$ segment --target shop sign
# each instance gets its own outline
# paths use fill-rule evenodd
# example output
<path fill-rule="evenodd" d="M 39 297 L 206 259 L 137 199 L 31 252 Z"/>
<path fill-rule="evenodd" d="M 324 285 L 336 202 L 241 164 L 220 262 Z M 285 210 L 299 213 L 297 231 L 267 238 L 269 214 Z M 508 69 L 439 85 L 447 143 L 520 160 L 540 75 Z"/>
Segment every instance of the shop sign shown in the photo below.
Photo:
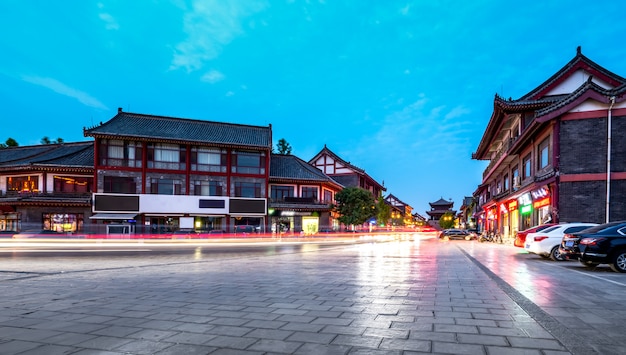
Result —
<path fill-rule="evenodd" d="M 526 214 L 531 212 L 532 210 L 532 205 L 528 204 L 529 205 L 525 205 L 520 208 L 520 213 L 522 214 Z"/>
<path fill-rule="evenodd" d="M 546 197 L 533 203 L 533 207 L 536 209 L 541 207 L 548 206 L 550 203 L 550 198 L 548 197 Z"/>
<path fill-rule="evenodd" d="M 311 216 L 312 214 L 311 212 L 307 212 L 289 211 L 281 211 L 280 216 Z"/>
<path fill-rule="evenodd" d="M 508 205 L 509 211 L 513 211 L 517 209 L 518 205 L 518 201 L 514 200 L 515 201 L 510 201 Z"/>
<path fill-rule="evenodd" d="M 549 196 L 549 191 L 547 186 L 543 186 L 538 189 L 531 191 L 532 196 L 533 200 L 537 201 Z"/>
<path fill-rule="evenodd" d="M 505 214 L 509 212 L 508 211 L 506 204 L 505 205 L 504 203 L 500 205 L 500 212 Z"/>
<path fill-rule="evenodd" d="M 518 202 L 520 206 L 522 206 L 531 205 L 532 203 L 531 194 L 529 193 L 525 193 L 518 198 Z"/>

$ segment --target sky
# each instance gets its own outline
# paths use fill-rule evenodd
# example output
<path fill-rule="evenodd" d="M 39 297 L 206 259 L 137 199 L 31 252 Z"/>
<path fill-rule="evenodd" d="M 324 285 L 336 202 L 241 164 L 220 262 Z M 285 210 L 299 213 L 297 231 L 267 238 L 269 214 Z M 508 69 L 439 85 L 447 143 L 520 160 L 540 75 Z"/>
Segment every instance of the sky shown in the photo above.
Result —
<path fill-rule="evenodd" d="M 622 21 L 626 3 L 612 0 L 584 1 L 473 1 L 259 0 L 141 0 L 89 1 L 1 0 L 0 9 L 0 142 L 13 137 L 21 146 L 39 144 L 44 137 L 72 142 L 92 140 L 82 130 L 113 118 L 119 107 L 129 112 L 272 127 L 274 146 L 282 137 L 292 146 L 292 153 L 307 162 L 325 146 L 384 185 L 388 191 L 425 217 L 431 203 L 442 198 L 453 201 L 455 210 L 477 189 L 488 162 L 471 160 L 492 114 L 494 94 L 517 99 L 538 86 L 573 58 L 579 45 L 585 56 L 618 75 L 626 76 L 626 21 Z"/>

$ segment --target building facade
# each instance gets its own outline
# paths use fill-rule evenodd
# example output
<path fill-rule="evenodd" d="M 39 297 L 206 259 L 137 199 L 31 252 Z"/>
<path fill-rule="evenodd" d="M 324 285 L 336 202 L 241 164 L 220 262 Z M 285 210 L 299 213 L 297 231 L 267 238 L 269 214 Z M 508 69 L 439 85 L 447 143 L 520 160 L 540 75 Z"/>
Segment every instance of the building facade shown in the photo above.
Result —
<path fill-rule="evenodd" d="M 271 141 L 271 127 L 234 124 L 123 112 L 120 108 L 117 115 L 103 124 L 84 130 L 85 137 L 94 137 L 94 175 L 93 214 L 90 218 L 96 222 L 98 233 L 117 234 L 147 233 L 154 234 L 166 234 L 179 229 L 191 229 L 204 232 L 218 231 L 233 232 L 264 232 L 267 224 L 267 203 Z"/>
<path fill-rule="evenodd" d="M 334 207 L 335 194 L 342 190 L 343 186 L 338 183 L 321 171 L 296 156 L 272 154 L 271 158 L 269 184 L 270 196 L 268 213 L 271 225 L 270 229 L 274 233 L 294 234 L 295 233 L 314 234 L 318 232 L 338 231 L 340 227 Z"/>
<path fill-rule="evenodd" d="M 18 147 L 0 148 L 0 232 L 13 233 L 24 231 L 52 230 L 65 233 L 82 233 L 89 222 L 88 218 L 91 214 L 91 195 L 93 187 L 93 142 L 89 142 L 52 144 Z"/>
<path fill-rule="evenodd" d="M 590 222 L 601 223 L 611 220 L 626 218 L 626 141 L 621 139 L 626 131 L 626 80 L 602 67 L 583 55 L 580 46 L 574 58 L 547 80 L 519 99 L 505 99 L 496 95 L 494 101 L 494 110 L 473 159 L 490 161 L 483 174 L 482 183 L 474 194 L 481 210 L 476 216 L 486 230 L 498 231 L 505 237 L 535 225 L 551 222 Z"/>
<path fill-rule="evenodd" d="M 325 174 L 331 177 L 340 184 L 345 187 L 358 187 L 370 191 L 373 195 L 375 199 L 381 197 L 386 188 L 370 176 L 364 170 L 349 163 L 341 158 L 325 146 L 325 147 L 308 162 L 320 170 Z"/>

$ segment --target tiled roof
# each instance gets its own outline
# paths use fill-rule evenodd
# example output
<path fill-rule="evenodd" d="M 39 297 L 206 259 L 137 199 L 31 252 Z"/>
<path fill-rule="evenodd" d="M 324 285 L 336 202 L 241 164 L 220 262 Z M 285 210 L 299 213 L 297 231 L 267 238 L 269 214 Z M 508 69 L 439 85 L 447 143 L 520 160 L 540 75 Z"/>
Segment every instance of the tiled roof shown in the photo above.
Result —
<path fill-rule="evenodd" d="M 578 69 L 582 69 L 598 77 L 614 86 L 619 86 L 626 83 L 626 79 L 604 68 L 591 60 L 582 54 L 581 46 L 579 46 L 575 57 L 551 77 L 539 86 L 520 98 L 520 100 L 533 100 L 543 96 L 542 95 L 557 83 L 565 76 Z"/>
<path fill-rule="evenodd" d="M 68 143 L 5 148 L 0 150 L 0 167 L 5 169 L 26 166 L 48 166 L 93 168 L 94 164 L 93 153 L 93 142 L 79 142 L 75 143 Z"/>
<path fill-rule="evenodd" d="M 344 187 L 325 174 L 320 170 L 297 157 L 293 155 L 272 154 L 270 164 L 270 184 L 273 178 L 275 180 L 294 180 L 321 183 L 327 183 L 335 185 L 339 188 Z"/>
<path fill-rule="evenodd" d="M 449 206 L 453 205 L 453 203 L 452 201 L 448 201 L 442 198 L 441 197 L 438 201 L 429 203 L 432 206 Z"/>
<path fill-rule="evenodd" d="M 243 147 L 248 146 L 267 148 L 271 149 L 271 126 L 256 126 L 170 117 L 122 112 L 120 109 L 117 115 L 110 120 L 98 126 L 83 130 L 85 136 L 100 137 L 126 137 L 138 139 L 179 142 L 194 142 L 218 145 Z"/>
<path fill-rule="evenodd" d="M 323 149 L 308 162 L 313 162 L 317 157 L 323 154 L 327 154 L 337 161 L 342 163 L 353 170 L 357 173 L 365 177 L 378 186 L 382 191 L 386 191 L 386 189 L 383 185 L 379 183 L 365 172 L 365 170 L 358 167 L 348 162 L 341 158 L 333 152 L 325 145 Z"/>

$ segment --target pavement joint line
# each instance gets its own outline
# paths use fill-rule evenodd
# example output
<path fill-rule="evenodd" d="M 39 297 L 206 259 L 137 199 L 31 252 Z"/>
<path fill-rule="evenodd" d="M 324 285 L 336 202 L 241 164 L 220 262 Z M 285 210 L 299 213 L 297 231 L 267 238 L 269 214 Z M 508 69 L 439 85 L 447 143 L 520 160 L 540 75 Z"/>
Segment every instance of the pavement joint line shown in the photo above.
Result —
<path fill-rule="evenodd" d="M 468 259 L 478 267 L 490 278 L 496 283 L 498 287 L 526 312 L 532 318 L 551 334 L 573 355 L 583 355 L 600 354 L 597 350 L 582 341 L 577 337 L 573 336 L 569 330 L 557 320 L 543 310 L 533 302 L 506 282 L 478 260 L 472 256 L 467 252 L 457 245 L 457 247 Z M 606 345 L 606 338 L 604 342 Z"/>

